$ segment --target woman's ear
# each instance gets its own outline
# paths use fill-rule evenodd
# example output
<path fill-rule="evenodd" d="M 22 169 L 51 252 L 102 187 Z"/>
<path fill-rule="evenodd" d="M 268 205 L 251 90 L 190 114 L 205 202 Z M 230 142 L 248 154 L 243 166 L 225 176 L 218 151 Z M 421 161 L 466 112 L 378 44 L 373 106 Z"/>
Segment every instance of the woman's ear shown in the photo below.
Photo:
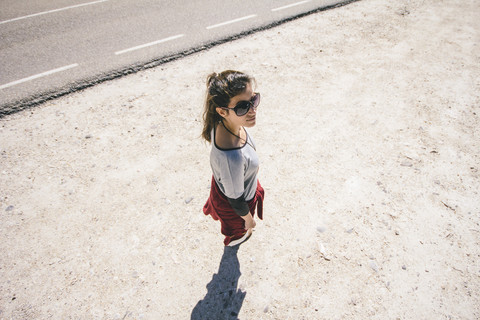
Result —
<path fill-rule="evenodd" d="M 226 112 L 228 111 L 222 108 L 217 107 L 216 110 L 216 111 L 220 116 L 224 118 L 226 117 L 228 113 Z"/>

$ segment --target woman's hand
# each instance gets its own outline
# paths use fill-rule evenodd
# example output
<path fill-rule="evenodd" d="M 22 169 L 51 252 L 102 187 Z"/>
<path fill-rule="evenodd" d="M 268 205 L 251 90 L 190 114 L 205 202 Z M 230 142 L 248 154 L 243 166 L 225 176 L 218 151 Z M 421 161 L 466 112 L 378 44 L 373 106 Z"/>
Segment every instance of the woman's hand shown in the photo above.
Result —
<path fill-rule="evenodd" d="M 242 217 L 245 221 L 245 229 L 251 229 L 255 228 L 256 224 L 255 220 L 254 220 L 252 215 L 250 214 L 252 213 L 248 213 L 248 214 Z"/>
<path fill-rule="evenodd" d="M 250 220 L 245 222 L 245 228 L 247 229 L 251 229 L 255 228 L 256 224 L 255 220 L 253 218 Z"/>

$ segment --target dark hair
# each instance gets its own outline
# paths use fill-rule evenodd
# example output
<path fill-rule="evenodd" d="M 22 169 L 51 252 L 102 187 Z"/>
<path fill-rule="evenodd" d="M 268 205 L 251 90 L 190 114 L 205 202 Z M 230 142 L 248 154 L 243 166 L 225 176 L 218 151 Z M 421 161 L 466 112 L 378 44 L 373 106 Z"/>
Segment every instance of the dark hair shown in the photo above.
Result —
<path fill-rule="evenodd" d="M 211 132 L 214 127 L 222 118 L 217 112 L 215 108 L 222 107 L 226 107 L 229 105 L 231 98 L 246 91 L 247 84 L 251 83 L 255 79 L 246 74 L 238 71 L 230 70 L 226 70 L 219 74 L 215 73 L 210 74 L 207 78 L 207 92 L 204 109 L 203 118 L 204 125 L 202 133 L 202 136 L 206 141 L 211 142 Z"/>

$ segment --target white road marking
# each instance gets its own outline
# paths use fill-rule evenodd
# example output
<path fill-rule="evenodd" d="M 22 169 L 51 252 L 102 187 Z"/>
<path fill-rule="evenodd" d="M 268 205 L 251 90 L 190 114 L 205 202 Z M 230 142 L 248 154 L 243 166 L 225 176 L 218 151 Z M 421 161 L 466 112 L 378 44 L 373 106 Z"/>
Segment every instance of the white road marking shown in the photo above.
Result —
<path fill-rule="evenodd" d="M 252 15 L 251 15 L 236 19 L 224 22 L 210 26 L 206 27 L 206 29 L 211 29 L 219 27 L 230 24 L 245 20 L 256 17 L 258 15 L 254 14 Z"/>
<path fill-rule="evenodd" d="M 45 72 L 35 75 L 25 78 L 15 81 L 5 84 L 0 86 L 0 89 L 4 89 L 18 84 L 22 83 L 52 74 L 74 68 L 78 66 L 78 64 L 72 64 L 67 66 L 66 66 L 55 69 Z"/>
<path fill-rule="evenodd" d="M 119 55 L 124 53 L 140 49 L 151 46 L 159 44 L 165 42 L 177 39 L 182 37 L 186 35 L 182 34 L 179 34 L 179 35 L 172 36 L 167 38 L 156 41 L 149 43 L 137 46 L 127 49 L 115 52 L 115 55 Z"/>
<path fill-rule="evenodd" d="M 304 0 L 306 1 L 302 1 L 295 3 L 294 3 L 280 7 L 270 10 L 272 11 L 277 11 L 285 9 L 296 6 L 301 5 L 305 3 L 310 2 L 310 0 Z"/>
<path fill-rule="evenodd" d="M 0 22 L 0 24 L 2 24 L 15 21 L 29 18 L 42 15 L 61 11 L 75 8 L 89 5 L 96 4 L 101 2 L 110 1 L 108 0 L 99 0 L 97 1 L 75 5 L 57 9 L 55 9 L 47 11 L 29 15 L 3 21 Z"/>

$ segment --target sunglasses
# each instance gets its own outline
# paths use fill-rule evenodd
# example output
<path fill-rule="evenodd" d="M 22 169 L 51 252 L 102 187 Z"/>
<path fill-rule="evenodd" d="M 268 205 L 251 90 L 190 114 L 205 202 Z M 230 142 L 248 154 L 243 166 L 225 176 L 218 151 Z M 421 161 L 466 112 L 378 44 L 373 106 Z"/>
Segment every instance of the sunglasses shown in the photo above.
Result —
<path fill-rule="evenodd" d="M 250 108 L 254 108 L 255 109 L 257 108 L 260 102 L 260 93 L 255 93 L 253 97 L 248 101 L 244 100 L 245 101 L 239 101 L 234 108 L 222 107 L 224 109 L 233 110 L 237 116 L 243 116 L 249 112 Z"/>

